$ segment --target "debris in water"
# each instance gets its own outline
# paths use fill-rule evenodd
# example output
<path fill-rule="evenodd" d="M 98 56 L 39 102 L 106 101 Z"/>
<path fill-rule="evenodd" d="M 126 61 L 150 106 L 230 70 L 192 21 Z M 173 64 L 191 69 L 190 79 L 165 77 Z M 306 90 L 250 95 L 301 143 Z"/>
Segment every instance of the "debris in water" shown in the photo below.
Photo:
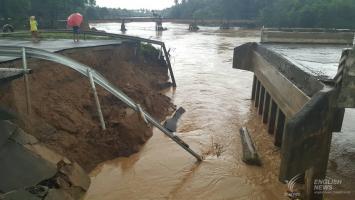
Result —
<path fill-rule="evenodd" d="M 186 111 L 184 108 L 180 107 L 175 113 L 172 118 L 168 119 L 164 124 L 164 127 L 169 130 L 173 132 L 176 132 L 177 130 L 177 123 L 180 118 Z"/>
<path fill-rule="evenodd" d="M 261 162 L 259 158 L 258 154 L 255 148 L 254 144 L 246 127 L 242 127 L 240 130 L 241 140 L 242 141 L 243 157 L 242 159 L 246 164 L 253 165 L 261 166 Z"/>

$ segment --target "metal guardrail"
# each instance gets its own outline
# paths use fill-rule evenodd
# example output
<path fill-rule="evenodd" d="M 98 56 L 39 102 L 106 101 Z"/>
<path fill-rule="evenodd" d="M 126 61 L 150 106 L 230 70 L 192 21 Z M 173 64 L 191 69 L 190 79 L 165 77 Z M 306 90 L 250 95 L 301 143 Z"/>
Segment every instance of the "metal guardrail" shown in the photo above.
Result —
<path fill-rule="evenodd" d="M 151 44 L 158 45 L 163 49 L 164 55 L 168 68 L 170 75 L 172 81 L 173 87 L 177 87 L 176 82 L 172 68 L 168 51 L 167 51 L 165 43 L 161 41 L 143 38 L 139 37 L 120 34 L 109 33 L 105 32 L 97 31 L 80 31 L 82 32 L 80 33 L 84 35 L 84 38 L 88 35 L 98 36 L 109 37 L 117 39 L 121 39 L 133 41 L 143 42 Z M 72 30 L 66 29 L 57 29 L 55 30 L 40 30 L 40 33 L 65 33 L 72 34 Z M 4 33 L 0 33 L 1 37 L 14 35 L 19 34 L 25 34 L 29 32 L 27 31 L 16 31 L 18 32 Z"/>
<path fill-rule="evenodd" d="M 160 45 L 160 46 L 164 44 L 164 42 L 143 38 L 132 36 L 127 35 L 110 33 L 98 31 L 87 31 L 83 30 L 79 32 L 82 34 L 85 34 L 97 36 L 103 36 L 115 38 L 131 40 L 139 41 L 153 44 Z M 44 30 L 39 30 L 40 33 L 66 33 L 71 34 L 73 33 L 72 30 L 68 29 L 57 29 L 53 30 L 47 29 L 42 29 Z M 17 32 L 5 33 L 0 33 L 1 36 L 7 36 L 19 34 L 30 33 L 27 31 L 15 31 Z"/>
<path fill-rule="evenodd" d="M 141 109 L 139 105 L 126 95 L 119 89 L 112 84 L 98 72 L 91 68 L 74 60 L 58 54 L 53 53 L 43 50 L 32 48 L 13 46 L 0 46 L 0 55 L 3 56 L 18 57 L 22 57 L 24 65 L 24 70 L 27 70 L 27 64 L 26 58 L 34 58 L 46 60 L 58 63 L 68 67 L 76 71 L 89 78 L 95 95 L 96 91 L 94 87 L 96 83 L 119 99 L 127 105 L 132 109 L 143 116 L 147 121 L 156 127 L 160 130 L 184 149 L 192 155 L 199 161 L 202 161 L 202 157 L 192 150 L 186 143 L 173 133 L 168 130 L 163 126 L 149 114 Z M 95 97 L 95 99 L 100 117 L 101 124 L 103 129 L 105 129 L 104 123 L 98 98 Z M 29 105 L 29 99 L 30 101 L 29 91 L 26 96 L 28 101 L 28 107 Z M 28 81 L 26 81 L 26 88 L 28 88 Z M 30 108 L 27 110 L 30 111 Z"/>
<path fill-rule="evenodd" d="M 0 84 L 1 84 L 5 82 L 13 80 L 21 77 L 28 73 L 30 73 L 33 71 L 29 70 L 20 69 L 10 68 L 0 68 Z"/>

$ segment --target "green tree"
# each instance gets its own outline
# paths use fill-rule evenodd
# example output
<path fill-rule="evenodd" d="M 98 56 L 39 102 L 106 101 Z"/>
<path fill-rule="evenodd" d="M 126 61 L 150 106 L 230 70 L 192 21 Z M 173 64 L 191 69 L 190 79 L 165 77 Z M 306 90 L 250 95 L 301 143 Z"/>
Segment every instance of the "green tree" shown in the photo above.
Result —
<path fill-rule="evenodd" d="M 17 24 L 24 20 L 24 19 L 28 12 L 28 10 L 30 6 L 30 2 L 27 0 L 1 0 L 0 7 L 0 18 L 3 24 L 4 23 L 8 23 Z"/>
<path fill-rule="evenodd" d="M 11 23 L 17 25 L 18 28 L 24 28 L 24 26 L 28 24 L 28 18 L 32 15 L 36 16 L 38 21 L 41 28 L 51 28 L 55 27 L 59 24 L 58 20 L 65 20 L 67 16 L 73 12 L 84 12 L 86 7 L 95 5 L 95 0 L 0 0 L 0 19 L 3 19 L 1 23 L 5 23 L 6 19 L 12 18 Z"/>

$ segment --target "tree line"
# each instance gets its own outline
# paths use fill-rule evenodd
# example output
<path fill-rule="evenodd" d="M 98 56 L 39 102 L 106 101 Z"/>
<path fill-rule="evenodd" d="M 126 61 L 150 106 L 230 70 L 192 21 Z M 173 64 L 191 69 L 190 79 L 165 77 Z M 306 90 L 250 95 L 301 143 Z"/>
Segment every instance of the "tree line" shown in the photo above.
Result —
<path fill-rule="evenodd" d="M 171 18 L 192 19 L 255 19 L 259 11 L 264 5 L 267 0 L 179 0 L 174 0 L 175 4 L 174 6 L 163 11 L 164 15 Z"/>
<path fill-rule="evenodd" d="M 87 7 L 85 14 L 87 19 L 115 19 L 121 17 L 145 17 L 152 16 L 152 11 L 146 9 L 132 10 L 117 8 L 110 8 L 94 6 L 89 6 L 91 7 Z"/>
<path fill-rule="evenodd" d="M 175 4 L 173 7 L 167 9 L 163 12 L 166 17 L 186 19 L 222 19 L 226 20 L 235 19 L 250 19 L 257 20 L 260 25 L 264 25 L 270 27 L 304 27 L 313 28 L 317 27 L 330 28 L 355 28 L 355 0 L 174 0 Z"/>
<path fill-rule="evenodd" d="M 223 20 L 238 19 L 251 19 L 256 20 L 261 26 L 274 27 L 306 27 L 313 28 L 317 27 L 330 28 L 355 28 L 355 0 L 173 0 L 175 5 L 160 12 L 155 12 L 169 18 L 186 19 L 219 19 Z M 97 7 L 95 0 L 0 0 L 0 25 L 11 23 L 18 29 L 23 29 L 28 23 L 29 16 L 36 16 L 41 28 L 49 28 L 64 27 L 67 16 L 74 12 L 79 12 L 83 14 L 85 19 L 111 19 L 121 17 L 143 17 L 152 16 L 151 10 L 134 10 L 107 8 Z"/>
<path fill-rule="evenodd" d="M 0 0 L 0 24 L 10 23 L 14 25 L 19 29 L 27 28 L 28 24 L 29 16 L 36 16 L 41 28 L 57 27 L 56 26 L 65 24 L 65 21 L 70 14 L 76 12 L 85 12 L 87 7 L 95 5 L 95 0 Z"/>
<path fill-rule="evenodd" d="M 96 6 L 96 0 L 0 0 L 0 27 L 3 25 L 8 23 L 14 25 L 18 29 L 24 29 L 28 28 L 28 21 L 30 16 L 36 16 L 40 28 L 64 28 L 66 23 L 65 21 L 70 14 L 76 12 L 82 13 L 84 15 L 84 19 L 88 20 L 93 19 L 112 19 L 120 17 L 143 17 L 152 16 L 152 11 L 143 9 L 137 10 L 131 10 L 116 8 L 109 8 Z"/>

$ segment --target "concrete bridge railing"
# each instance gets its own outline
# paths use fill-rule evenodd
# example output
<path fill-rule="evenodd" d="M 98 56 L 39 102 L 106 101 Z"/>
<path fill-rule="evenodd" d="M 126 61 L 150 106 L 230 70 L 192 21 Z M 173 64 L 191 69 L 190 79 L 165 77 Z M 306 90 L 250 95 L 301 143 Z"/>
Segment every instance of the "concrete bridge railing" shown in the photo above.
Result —
<path fill-rule="evenodd" d="M 296 177 L 301 177 L 301 180 L 305 180 L 306 199 L 322 199 L 322 191 L 315 191 L 314 180 L 325 178 L 331 142 L 332 132 L 338 132 L 341 130 L 345 108 L 350 108 L 355 107 L 355 53 L 351 50 L 345 50 L 340 62 L 338 74 L 334 79 L 323 82 L 308 74 L 280 55 L 262 46 L 255 43 L 248 43 L 234 49 L 234 58 L 233 67 L 254 72 L 254 77 L 252 91 L 252 99 L 258 112 L 262 117 L 262 122 L 267 124 L 268 131 L 274 138 L 274 144 L 281 148 L 281 161 L 279 178 L 282 182 L 291 180 Z"/>
<path fill-rule="evenodd" d="M 261 31 L 261 43 L 292 43 L 315 44 L 333 44 L 352 45 L 354 37 L 355 30 L 343 29 L 332 29 L 310 28 L 263 28 Z"/>

